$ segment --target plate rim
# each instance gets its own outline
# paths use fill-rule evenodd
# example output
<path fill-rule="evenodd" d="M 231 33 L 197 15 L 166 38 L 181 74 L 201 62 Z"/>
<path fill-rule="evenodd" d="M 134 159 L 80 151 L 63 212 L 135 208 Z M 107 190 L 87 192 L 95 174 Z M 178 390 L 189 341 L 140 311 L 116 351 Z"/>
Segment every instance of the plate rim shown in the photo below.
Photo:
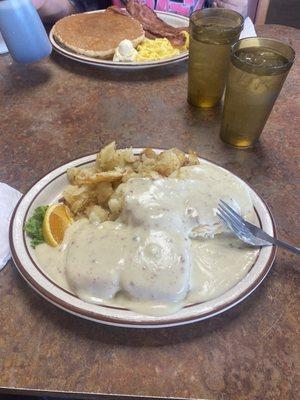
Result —
<path fill-rule="evenodd" d="M 13 228 L 17 212 L 22 202 L 35 186 L 44 179 L 46 181 L 42 188 L 37 191 L 27 207 L 24 216 L 24 221 L 32 204 L 42 191 L 56 179 L 66 174 L 67 165 L 91 157 L 95 157 L 90 160 L 77 165 L 78 166 L 93 162 L 98 153 L 93 152 L 81 157 L 75 158 L 54 168 L 35 181 L 23 195 L 19 200 L 15 208 L 11 217 L 9 229 L 9 242 L 14 263 L 19 272 L 25 281 L 37 292 L 48 301 L 53 304 L 71 314 L 100 323 L 122 327 L 133 328 L 159 328 L 179 326 L 207 319 L 224 312 L 241 302 L 251 294 L 262 282 L 268 274 L 273 264 L 276 255 L 277 247 L 273 246 L 262 270 L 252 283 L 241 293 L 235 298 L 217 306 L 212 310 L 204 312 L 201 314 L 178 318 L 176 320 L 176 313 L 170 315 L 170 319 L 166 321 L 151 321 L 139 320 L 135 321 L 111 316 L 102 315 L 91 310 L 85 310 L 60 298 L 43 286 L 33 278 L 23 265 L 15 248 L 13 233 Z M 198 157 L 200 161 L 203 160 L 220 168 L 232 174 L 236 177 L 244 182 L 256 195 L 266 208 L 272 227 L 274 233 L 274 237 L 277 237 L 277 230 L 274 218 L 267 204 L 261 196 L 246 182 L 241 178 L 229 170 L 210 160 L 202 157 Z M 41 273 L 40 269 L 31 257 L 26 245 L 25 238 L 23 238 L 23 244 L 32 264 Z M 50 181 L 45 178 L 64 166 L 64 171 L 54 177 Z M 134 153 L 138 155 L 144 148 L 133 148 Z M 42 272 L 45 278 L 52 284 L 54 283 Z M 165 149 L 158 148 L 154 148 L 154 150 L 160 152 Z M 59 289 L 64 291 L 64 289 L 56 285 Z M 144 315 L 139 314 L 142 319 Z M 195 306 L 198 304 L 194 304 L 190 306 Z M 120 310 L 121 308 L 117 307 L 115 308 Z M 252 267 L 256 264 L 256 260 Z"/>
<path fill-rule="evenodd" d="M 49 33 L 49 39 L 52 45 L 54 50 L 60 54 L 68 58 L 81 63 L 89 65 L 111 69 L 131 70 L 144 69 L 166 66 L 167 65 L 177 63 L 188 59 L 189 52 L 187 51 L 183 52 L 179 55 L 174 57 L 160 60 L 145 62 L 128 63 L 124 62 L 114 62 L 111 60 L 103 60 L 79 54 L 65 48 L 55 40 L 53 33 L 54 31 L 54 24 Z M 174 17 L 186 21 L 189 25 L 189 19 L 188 17 L 169 12 L 161 11 L 155 11 L 158 16 L 164 15 Z M 82 14 L 101 13 L 106 12 L 104 10 L 97 10 L 84 13 Z"/>

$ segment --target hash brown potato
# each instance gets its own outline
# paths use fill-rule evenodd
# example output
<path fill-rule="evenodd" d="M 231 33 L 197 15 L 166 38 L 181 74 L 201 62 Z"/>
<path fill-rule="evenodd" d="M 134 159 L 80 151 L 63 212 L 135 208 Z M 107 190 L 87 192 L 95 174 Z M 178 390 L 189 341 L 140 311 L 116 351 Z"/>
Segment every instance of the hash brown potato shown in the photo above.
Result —
<path fill-rule="evenodd" d="M 103 222 L 107 220 L 115 220 L 122 209 L 123 205 L 122 191 L 117 189 L 121 184 L 132 178 L 143 178 L 158 179 L 167 177 L 184 166 L 195 165 L 200 164 L 196 153 L 191 151 L 188 155 L 176 148 L 169 149 L 157 154 L 152 148 L 146 148 L 138 155 L 134 154 L 132 148 L 120 149 L 116 149 L 116 143 L 112 142 L 102 149 L 97 155 L 95 165 L 90 167 L 80 168 L 72 168 L 67 171 L 67 176 L 70 184 L 66 188 L 63 193 L 63 199 L 72 212 L 75 218 L 88 217 L 94 221 Z"/>

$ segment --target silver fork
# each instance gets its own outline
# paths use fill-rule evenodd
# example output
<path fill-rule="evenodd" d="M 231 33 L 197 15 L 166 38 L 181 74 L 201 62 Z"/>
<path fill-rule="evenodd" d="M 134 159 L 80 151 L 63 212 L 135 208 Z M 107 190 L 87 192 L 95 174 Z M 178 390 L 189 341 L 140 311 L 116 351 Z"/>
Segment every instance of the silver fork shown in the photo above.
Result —
<path fill-rule="evenodd" d="M 300 248 L 288 244 L 269 235 L 261 229 L 254 225 L 250 223 L 243 218 L 230 206 L 222 200 L 220 200 L 218 205 L 217 214 L 227 227 L 240 239 L 246 243 L 253 246 L 265 246 L 276 245 L 284 248 L 296 254 L 300 255 Z"/>

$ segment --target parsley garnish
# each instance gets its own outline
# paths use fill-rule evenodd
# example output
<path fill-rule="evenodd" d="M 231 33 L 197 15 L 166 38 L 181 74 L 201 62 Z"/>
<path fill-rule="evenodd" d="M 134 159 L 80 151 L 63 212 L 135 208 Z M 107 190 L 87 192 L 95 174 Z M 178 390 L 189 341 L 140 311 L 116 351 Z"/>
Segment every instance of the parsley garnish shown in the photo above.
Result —
<path fill-rule="evenodd" d="M 25 230 L 27 234 L 31 239 L 31 246 L 34 248 L 39 244 L 43 243 L 45 241 L 43 235 L 42 228 L 43 222 L 45 215 L 48 206 L 40 206 L 35 209 L 33 214 L 26 223 L 25 226 Z"/>

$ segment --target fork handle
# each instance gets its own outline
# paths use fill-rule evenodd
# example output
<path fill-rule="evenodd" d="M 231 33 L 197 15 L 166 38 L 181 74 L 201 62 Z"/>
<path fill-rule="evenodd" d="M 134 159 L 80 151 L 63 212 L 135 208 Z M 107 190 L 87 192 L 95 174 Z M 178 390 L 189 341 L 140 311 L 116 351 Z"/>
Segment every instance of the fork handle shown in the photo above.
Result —
<path fill-rule="evenodd" d="M 273 238 L 273 243 L 278 246 L 286 249 L 298 255 L 300 255 L 300 248 L 298 247 L 293 246 L 287 243 L 280 240 L 276 239 Z"/>

